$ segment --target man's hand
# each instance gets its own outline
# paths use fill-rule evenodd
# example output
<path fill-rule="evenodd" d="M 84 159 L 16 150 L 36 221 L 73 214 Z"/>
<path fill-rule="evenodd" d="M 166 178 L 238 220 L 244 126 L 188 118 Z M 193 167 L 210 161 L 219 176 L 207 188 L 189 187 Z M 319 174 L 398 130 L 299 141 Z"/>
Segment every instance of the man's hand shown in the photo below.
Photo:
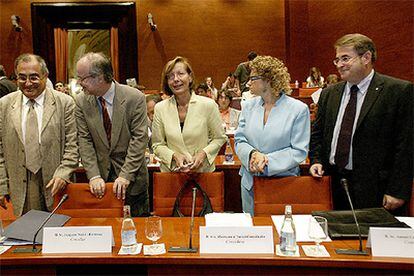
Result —
<path fill-rule="evenodd" d="M 51 179 L 46 186 L 46 190 L 47 189 L 51 187 L 52 187 L 51 193 L 52 197 L 57 194 L 57 193 L 63 191 L 67 184 L 66 180 L 63 179 L 59 177 L 55 177 Z"/>
<path fill-rule="evenodd" d="M 207 156 L 203 149 L 199 151 L 199 152 L 194 155 L 192 159 L 193 159 L 193 163 L 190 168 L 190 170 L 196 170 L 202 165 L 204 161 Z"/>
<path fill-rule="evenodd" d="M 94 179 L 89 181 L 90 192 L 98 198 L 102 198 L 104 196 L 105 192 L 105 181 L 100 177 Z"/>
<path fill-rule="evenodd" d="M 400 207 L 404 204 L 405 201 L 402 199 L 396 198 L 392 196 L 385 194 L 383 198 L 383 207 L 388 210 L 394 210 Z"/>
<path fill-rule="evenodd" d="M 318 163 L 313 164 L 310 168 L 309 171 L 309 172 L 313 177 L 317 177 L 319 178 L 323 176 L 324 172 L 322 164 Z"/>
<path fill-rule="evenodd" d="M 10 201 L 8 200 L 8 196 L 6 195 L 1 195 L 0 198 L 0 205 L 3 209 L 7 209 L 6 202 Z"/>
<path fill-rule="evenodd" d="M 128 186 L 130 183 L 130 181 L 122 177 L 118 177 L 114 182 L 113 189 L 114 194 L 116 194 L 116 197 L 119 199 L 125 200 L 126 191 Z"/>

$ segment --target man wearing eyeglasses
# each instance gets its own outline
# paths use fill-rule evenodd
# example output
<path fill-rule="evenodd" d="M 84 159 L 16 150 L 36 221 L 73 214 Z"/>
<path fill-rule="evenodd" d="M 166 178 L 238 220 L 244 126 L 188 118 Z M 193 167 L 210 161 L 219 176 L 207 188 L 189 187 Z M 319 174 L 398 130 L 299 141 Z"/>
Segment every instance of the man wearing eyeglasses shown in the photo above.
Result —
<path fill-rule="evenodd" d="M 149 210 L 148 183 L 148 173 L 145 158 L 145 152 L 148 142 L 148 130 L 145 95 L 136 89 L 126 85 L 122 85 L 113 80 L 113 72 L 111 63 L 108 57 L 100 53 L 87 53 L 76 63 L 78 82 L 84 90 L 75 97 L 76 105 L 76 116 L 78 124 L 80 153 L 83 165 L 86 170 L 91 193 L 100 198 L 107 192 L 113 192 L 119 200 L 124 200 L 125 204 L 131 206 L 131 216 L 143 216 L 148 214 Z M 105 182 L 114 182 L 112 191 L 105 191 Z"/>
<path fill-rule="evenodd" d="M 64 188 L 69 181 L 71 175 L 78 165 L 77 131 L 74 112 L 75 106 L 73 99 L 69 96 L 45 87 L 48 74 L 48 70 L 45 62 L 41 57 L 31 54 L 23 54 L 15 60 L 15 70 L 19 90 L 0 99 L 0 206 L 6 209 L 6 199 L 11 198 L 15 215 L 19 216 L 32 209 L 41 210 L 52 210 L 53 196 Z"/>
<path fill-rule="evenodd" d="M 376 47 L 371 39 L 361 34 L 348 34 L 337 40 L 334 46 L 336 50 L 336 57 L 333 61 L 341 77 L 344 81 L 323 90 L 318 104 L 319 108 L 312 132 L 310 145 L 311 175 L 317 177 L 327 174 L 332 176 L 333 199 L 335 209 L 350 209 L 344 190 L 340 183 L 340 179 L 344 178 L 348 180 L 350 193 L 355 208 L 383 207 L 397 214 L 403 212 L 402 206 L 410 199 L 413 174 L 413 84 L 408 82 L 374 72 L 374 64 L 377 58 Z"/>

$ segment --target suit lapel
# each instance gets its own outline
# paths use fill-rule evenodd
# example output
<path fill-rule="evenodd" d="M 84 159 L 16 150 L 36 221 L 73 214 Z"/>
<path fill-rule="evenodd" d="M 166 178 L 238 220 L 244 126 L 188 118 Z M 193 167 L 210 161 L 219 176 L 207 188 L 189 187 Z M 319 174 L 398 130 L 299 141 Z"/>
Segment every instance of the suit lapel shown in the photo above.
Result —
<path fill-rule="evenodd" d="M 105 131 L 103 124 L 103 120 L 101 114 L 99 110 L 98 104 L 95 96 L 89 95 L 87 98 L 89 105 L 89 109 L 88 107 L 89 112 L 88 114 L 91 118 L 90 119 L 93 123 L 93 125 L 95 128 L 100 138 L 105 145 L 109 148 L 109 143 L 108 143 Z"/>
<path fill-rule="evenodd" d="M 44 104 L 43 111 L 42 127 L 41 134 L 42 134 L 49 122 L 52 116 L 56 110 L 55 98 L 54 97 L 53 92 L 52 92 L 48 89 L 46 89 L 45 94 Z"/>
<path fill-rule="evenodd" d="M 22 111 L 22 92 L 17 94 L 11 106 L 11 112 L 10 117 L 13 122 L 14 127 L 22 144 L 24 145 L 23 141 L 22 126 L 22 121 L 21 117 Z"/>
<path fill-rule="evenodd" d="M 117 143 L 119 139 L 121 130 L 125 116 L 125 105 L 124 107 L 125 101 L 126 101 L 125 96 L 121 91 L 119 84 L 115 82 L 115 92 L 113 104 L 112 115 L 112 124 L 111 143 L 111 147 L 112 147 L 117 144 Z"/>
<path fill-rule="evenodd" d="M 361 109 L 358 119 L 356 129 L 357 129 L 368 112 L 377 99 L 379 95 L 383 88 L 384 82 L 382 77 L 376 73 L 375 73 L 366 93 L 368 94 L 366 95 L 363 103 Z"/>

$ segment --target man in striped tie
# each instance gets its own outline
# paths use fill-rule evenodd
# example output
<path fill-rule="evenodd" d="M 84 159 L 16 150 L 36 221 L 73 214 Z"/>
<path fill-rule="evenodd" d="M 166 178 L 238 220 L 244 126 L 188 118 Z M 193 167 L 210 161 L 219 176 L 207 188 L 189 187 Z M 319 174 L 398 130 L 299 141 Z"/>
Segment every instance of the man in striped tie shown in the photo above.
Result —
<path fill-rule="evenodd" d="M 135 88 L 120 84 L 113 79 L 113 72 L 110 60 L 103 53 L 90 53 L 84 55 L 77 63 L 77 74 L 78 82 L 84 90 L 76 98 L 76 117 L 78 125 L 80 155 L 89 180 L 91 193 L 98 197 L 102 197 L 105 192 L 105 182 L 114 182 L 113 191 L 119 200 L 124 200 L 125 204 L 131 205 L 131 212 L 133 216 L 142 216 L 148 214 L 149 210 L 148 185 L 148 173 L 145 160 L 145 149 L 148 144 L 146 103 L 144 94 Z"/>

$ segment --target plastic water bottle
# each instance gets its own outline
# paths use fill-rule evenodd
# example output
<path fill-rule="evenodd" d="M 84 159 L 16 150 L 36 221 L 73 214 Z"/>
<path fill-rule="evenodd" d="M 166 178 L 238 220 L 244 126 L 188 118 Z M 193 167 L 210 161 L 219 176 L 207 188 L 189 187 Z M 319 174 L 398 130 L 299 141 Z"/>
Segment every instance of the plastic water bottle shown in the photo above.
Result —
<path fill-rule="evenodd" d="M 290 255 L 294 255 L 296 251 L 297 246 L 296 245 L 296 234 L 295 227 L 292 216 L 292 209 L 291 205 L 286 205 L 285 208 L 285 215 L 281 230 L 280 237 L 280 249 L 283 254 Z"/>
<path fill-rule="evenodd" d="M 234 162 L 234 156 L 232 148 L 230 144 L 230 143 L 229 139 L 226 144 L 225 153 L 225 162 L 230 163 Z"/>
<path fill-rule="evenodd" d="M 137 246 L 136 233 L 136 228 L 134 222 L 131 217 L 130 206 L 126 204 L 123 208 L 124 216 L 122 224 L 121 234 L 122 246 L 125 252 L 134 252 Z"/>
<path fill-rule="evenodd" d="M 295 82 L 295 88 L 299 88 L 299 83 L 297 79 Z"/>

